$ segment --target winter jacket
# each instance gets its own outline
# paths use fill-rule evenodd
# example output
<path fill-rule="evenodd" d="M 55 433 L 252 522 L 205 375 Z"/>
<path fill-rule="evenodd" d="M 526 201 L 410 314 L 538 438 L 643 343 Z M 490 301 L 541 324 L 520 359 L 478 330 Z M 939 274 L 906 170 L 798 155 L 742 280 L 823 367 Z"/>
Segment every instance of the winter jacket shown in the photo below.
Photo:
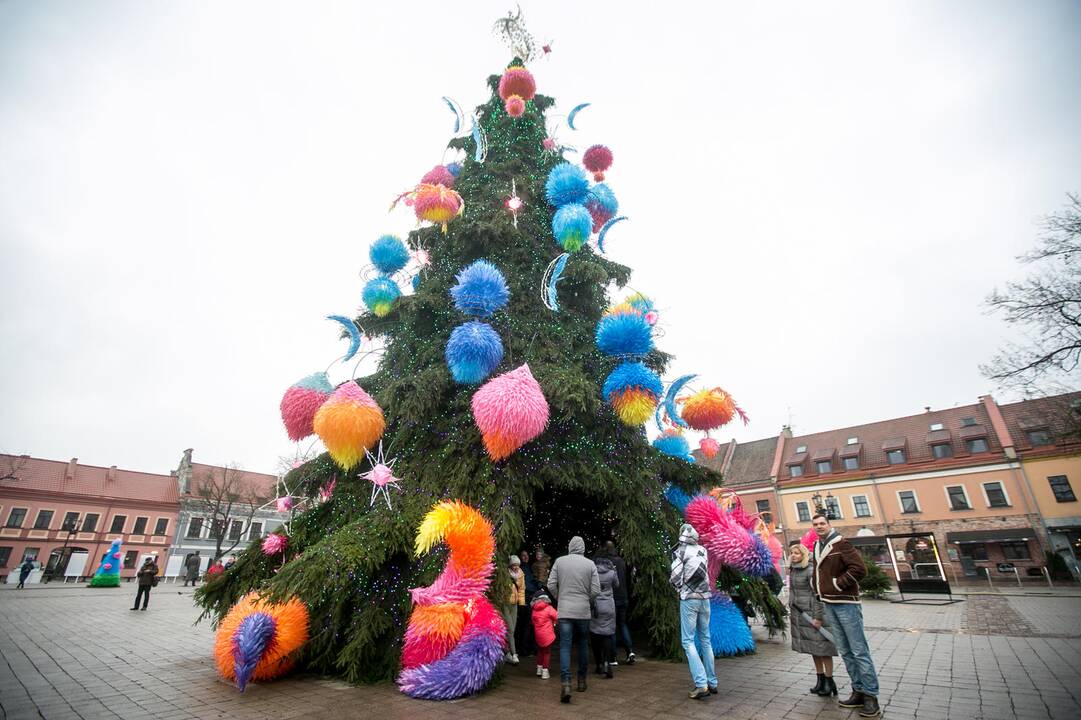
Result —
<path fill-rule="evenodd" d="M 859 580 L 866 575 L 866 569 L 862 557 L 849 542 L 834 530 L 824 542 L 820 539 L 816 541 L 813 553 L 813 583 L 815 592 L 819 599 L 827 603 L 860 603 Z"/>
<path fill-rule="evenodd" d="M 155 562 L 148 565 L 143 565 L 137 573 L 138 585 L 141 587 L 153 585 L 153 580 L 159 571 L 159 567 Z"/>
<path fill-rule="evenodd" d="M 708 599 L 710 595 L 708 575 L 708 555 L 706 549 L 698 544 L 698 534 L 690 524 L 683 524 L 680 529 L 679 544 L 673 551 L 673 558 L 671 564 L 670 582 L 674 588 L 678 590 L 681 600 L 692 599 Z"/>
<path fill-rule="evenodd" d="M 547 586 L 558 605 L 558 619 L 583 619 L 587 620 L 591 619 L 590 601 L 600 593 L 600 583 L 596 565 L 584 556 L 585 546 L 583 539 L 579 536 L 574 536 L 568 544 L 568 554 L 557 559 L 551 569 L 548 579 Z"/>
<path fill-rule="evenodd" d="M 29 561 L 25 561 L 20 567 L 20 581 L 24 581 L 30 574 L 33 570 L 34 566 L 33 562 Z"/>
<path fill-rule="evenodd" d="M 535 580 L 539 587 L 546 586 L 549 576 L 551 568 L 551 560 L 546 554 L 542 557 L 538 557 L 532 564 L 532 570 Z"/>
<path fill-rule="evenodd" d="M 626 562 L 617 554 L 605 552 L 602 556 L 608 558 L 612 563 L 614 567 L 619 581 L 613 590 L 614 601 L 617 606 L 624 606 L 628 604 L 629 589 Z"/>
<path fill-rule="evenodd" d="M 525 591 L 527 600 L 532 597 L 540 587 L 536 581 L 532 570 L 529 565 L 522 565 L 521 568 L 525 578 Z"/>
<path fill-rule="evenodd" d="M 791 643 L 793 651 L 819 656 L 836 656 L 838 652 L 833 642 L 828 641 L 814 625 L 801 616 L 804 611 L 814 619 L 824 622 L 824 605 L 816 596 L 812 588 L 813 569 L 809 564 L 801 568 L 797 566 L 791 566 L 789 573 L 789 608 Z"/>
<path fill-rule="evenodd" d="M 506 605 L 526 605 L 525 585 L 526 581 L 524 575 L 519 568 L 517 576 L 512 573 L 510 577 L 509 593 L 506 600 Z"/>
<path fill-rule="evenodd" d="M 595 559 L 600 585 L 600 591 L 595 600 L 597 611 L 596 617 L 592 617 L 590 621 L 590 632 L 599 635 L 614 635 L 616 631 L 616 614 L 614 596 L 614 589 L 619 587 L 620 581 L 614 565 L 608 557 L 601 556 Z"/>
<path fill-rule="evenodd" d="M 542 597 L 535 599 L 531 605 L 532 612 L 531 616 L 536 642 L 539 647 L 550 647 L 555 641 L 555 628 L 558 618 L 558 612 Z"/>
<path fill-rule="evenodd" d="M 186 580 L 194 580 L 198 579 L 201 561 L 201 557 L 199 556 L 193 555 L 186 559 Z"/>

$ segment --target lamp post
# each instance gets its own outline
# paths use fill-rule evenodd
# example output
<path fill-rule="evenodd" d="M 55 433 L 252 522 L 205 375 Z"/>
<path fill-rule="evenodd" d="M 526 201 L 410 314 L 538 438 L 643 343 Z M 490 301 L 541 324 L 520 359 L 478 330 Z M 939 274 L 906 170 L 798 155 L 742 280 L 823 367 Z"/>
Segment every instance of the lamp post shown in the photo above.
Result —
<path fill-rule="evenodd" d="M 77 521 L 67 522 L 62 526 L 61 530 L 66 531 L 66 535 L 63 547 L 60 555 L 47 575 L 43 575 L 42 579 L 43 583 L 48 583 L 57 573 L 66 571 L 66 558 L 68 545 L 71 539 L 79 530 Z"/>
<path fill-rule="evenodd" d="M 837 518 L 833 509 L 833 504 L 831 501 L 835 498 L 828 490 L 824 500 L 820 492 L 815 492 L 811 499 L 815 506 L 816 512 L 824 515 L 831 522 Z"/>

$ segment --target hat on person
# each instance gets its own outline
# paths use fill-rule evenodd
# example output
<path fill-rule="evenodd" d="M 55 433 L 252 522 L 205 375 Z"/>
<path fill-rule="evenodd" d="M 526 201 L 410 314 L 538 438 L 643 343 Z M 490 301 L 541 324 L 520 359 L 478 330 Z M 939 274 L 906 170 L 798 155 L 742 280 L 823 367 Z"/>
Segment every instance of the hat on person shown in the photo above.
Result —
<path fill-rule="evenodd" d="M 510 564 L 513 565 L 521 565 L 521 561 L 519 557 L 516 555 L 511 555 L 510 558 Z"/>

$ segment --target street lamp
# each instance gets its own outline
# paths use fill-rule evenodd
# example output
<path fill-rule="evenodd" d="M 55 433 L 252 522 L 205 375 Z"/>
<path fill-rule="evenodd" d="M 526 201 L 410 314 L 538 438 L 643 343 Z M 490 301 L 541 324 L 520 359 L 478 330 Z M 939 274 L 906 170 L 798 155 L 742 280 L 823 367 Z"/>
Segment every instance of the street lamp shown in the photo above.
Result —
<path fill-rule="evenodd" d="M 825 498 L 825 502 L 823 505 L 823 497 L 818 491 L 812 495 L 811 499 L 815 506 L 816 512 L 824 515 L 831 522 L 837 518 L 833 509 L 833 504 L 834 497 L 831 492 L 827 491 Z"/>

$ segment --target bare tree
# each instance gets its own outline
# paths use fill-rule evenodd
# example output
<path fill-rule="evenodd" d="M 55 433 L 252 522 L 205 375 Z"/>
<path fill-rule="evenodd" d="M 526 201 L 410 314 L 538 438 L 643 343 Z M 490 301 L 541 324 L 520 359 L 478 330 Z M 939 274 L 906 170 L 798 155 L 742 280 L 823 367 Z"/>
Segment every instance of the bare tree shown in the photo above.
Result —
<path fill-rule="evenodd" d="M 209 533 L 215 544 L 214 560 L 235 549 L 250 526 L 256 510 L 270 499 L 263 494 L 263 490 L 250 480 L 244 471 L 233 463 L 223 468 L 208 469 L 199 479 L 195 499 L 196 509 L 209 520 Z M 230 533 L 230 527 L 233 521 L 241 521 L 240 533 Z"/>
<path fill-rule="evenodd" d="M 1021 281 L 1008 283 L 1003 291 L 995 289 L 986 301 L 992 313 L 1002 313 L 1006 322 L 1021 327 L 1025 342 L 1007 344 L 981 371 L 991 379 L 1029 394 L 1065 391 L 1072 383 L 1076 388 L 1076 379 L 1069 376 L 1081 366 L 1081 196 L 1070 194 L 1067 206 L 1062 212 L 1048 216 L 1044 222 L 1044 232 L 1035 250 L 1017 259 L 1036 270 Z"/>
<path fill-rule="evenodd" d="M 28 461 L 27 457 L 2 454 L 0 457 L 0 481 L 17 480 L 21 479 L 21 472 L 25 467 Z"/>

